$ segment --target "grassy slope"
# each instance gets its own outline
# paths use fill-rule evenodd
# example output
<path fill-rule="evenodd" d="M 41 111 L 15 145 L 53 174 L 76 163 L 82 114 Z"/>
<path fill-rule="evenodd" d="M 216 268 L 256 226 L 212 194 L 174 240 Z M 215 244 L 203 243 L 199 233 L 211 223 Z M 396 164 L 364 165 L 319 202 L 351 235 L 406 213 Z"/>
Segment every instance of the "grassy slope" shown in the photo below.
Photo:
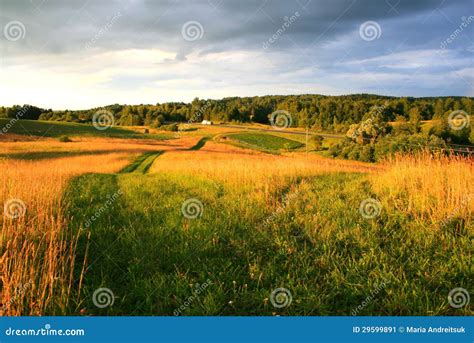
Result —
<path fill-rule="evenodd" d="M 308 179 L 294 186 L 294 196 L 286 207 L 269 209 L 263 201 L 242 191 L 203 178 L 168 175 L 145 175 L 133 173 L 113 175 L 86 175 L 74 180 L 67 193 L 75 230 L 97 211 L 104 213 L 81 235 L 79 261 L 86 250 L 86 231 L 91 233 L 88 258 L 89 264 L 80 301 L 71 313 L 84 309 L 87 314 L 169 315 L 192 296 L 196 286 L 209 280 L 213 283 L 182 312 L 187 315 L 270 315 L 274 313 L 290 315 L 348 315 L 385 281 L 385 285 L 357 315 L 429 315 L 469 313 L 467 308 L 456 310 L 448 306 L 446 296 L 453 285 L 467 285 L 469 272 L 469 262 L 465 254 L 471 249 L 468 235 L 455 236 L 448 230 L 440 232 L 422 223 L 410 220 L 393 209 L 372 220 L 364 219 L 357 210 L 361 201 L 373 196 L 365 175 L 335 174 Z M 117 297 L 112 307 L 100 310 L 92 304 L 92 292 L 99 287 L 109 287 Z M 291 306 L 276 310 L 268 301 L 271 291 L 278 287 L 289 288 L 294 296 Z M 181 204 L 188 198 L 199 198 L 205 206 L 202 217 L 194 220 L 183 218 Z M 120 189 L 123 194 L 105 210 L 104 203 Z"/>
<path fill-rule="evenodd" d="M 99 136 L 106 137 L 129 138 L 141 138 L 164 139 L 169 139 L 174 136 L 171 134 L 165 134 L 145 135 L 120 127 L 115 126 L 102 131 L 95 129 L 94 125 L 62 122 L 42 121 L 24 120 L 18 120 L 8 129 L 8 133 L 46 137 L 73 136 Z M 0 118 L 0 129 L 6 126 L 12 121 L 9 119 Z"/>
<path fill-rule="evenodd" d="M 226 135 L 246 147 L 256 148 L 257 150 L 268 151 L 290 150 L 299 148 L 303 146 L 303 144 L 297 141 L 281 137 L 263 133 L 253 133 L 244 132 L 240 133 Z"/>

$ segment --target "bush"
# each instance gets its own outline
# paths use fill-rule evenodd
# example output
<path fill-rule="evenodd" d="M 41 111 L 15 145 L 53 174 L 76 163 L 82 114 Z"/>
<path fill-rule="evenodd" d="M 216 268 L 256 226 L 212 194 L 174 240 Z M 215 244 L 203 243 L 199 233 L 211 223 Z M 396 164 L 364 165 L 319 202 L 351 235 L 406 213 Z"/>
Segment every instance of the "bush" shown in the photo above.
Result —
<path fill-rule="evenodd" d="M 171 131 L 175 132 L 178 131 L 178 125 L 175 123 L 167 125 L 163 125 L 159 128 L 166 131 Z"/>
<path fill-rule="evenodd" d="M 313 135 L 311 138 L 311 143 L 312 141 L 315 150 L 321 150 L 324 138 L 318 135 Z"/>
<path fill-rule="evenodd" d="M 444 149 L 448 150 L 447 144 L 440 138 L 433 135 L 428 137 L 421 134 L 409 135 L 411 134 L 404 134 L 402 135 L 389 135 L 380 139 L 374 143 L 359 144 L 347 139 L 330 147 L 328 152 L 330 156 L 335 157 L 357 160 L 368 162 L 376 162 L 387 156 L 393 155 L 399 152 L 407 153 L 418 152 L 428 149 L 441 151 Z"/>
<path fill-rule="evenodd" d="M 340 155 L 342 150 L 342 144 L 340 143 L 335 143 L 331 145 L 330 146 L 328 150 L 328 154 L 332 157 L 336 157 Z"/>
<path fill-rule="evenodd" d="M 376 161 L 375 156 L 375 150 L 374 145 L 364 145 L 361 150 L 359 156 L 359 160 L 365 162 L 374 162 Z"/>
<path fill-rule="evenodd" d="M 429 131 L 430 135 L 434 135 L 443 139 L 448 143 L 461 144 L 468 144 L 472 143 L 472 126 L 468 125 L 460 130 L 455 130 L 451 129 L 446 118 L 437 124 L 433 126 Z"/>

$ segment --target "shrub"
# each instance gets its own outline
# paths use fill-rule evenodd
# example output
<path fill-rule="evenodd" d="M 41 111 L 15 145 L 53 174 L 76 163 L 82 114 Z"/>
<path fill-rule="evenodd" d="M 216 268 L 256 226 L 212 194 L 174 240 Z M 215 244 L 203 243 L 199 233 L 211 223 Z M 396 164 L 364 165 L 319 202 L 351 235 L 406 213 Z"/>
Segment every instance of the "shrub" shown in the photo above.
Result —
<path fill-rule="evenodd" d="M 72 140 L 67 136 L 60 136 L 58 140 L 61 142 L 72 142 Z"/>
<path fill-rule="evenodd" d="M 175 123 L 167 125 L 163 125 L 159 128 L 166 131 L 174 131 L 172 132 L 178 131 L 178 125 Z"/>
<path fill-rule="evenodd" d="M 330 156 L 363 161 L 366 162 L 375 162 L 380 160 L 386 156 L 390 156 L 400 152 L 405 153 L 410 153 L 419 152 L 425 150 L 438 151 L 449 150 L 447 144 L 440 138 L 433 135 L 428 137 L 421 134 L 409 135 L 411 134 L 403 134 L 401 135 L 388 135 L 380 139 L 374 143 L 359 144 L 347 139 L 330 147 L 328 152 Z"/>
<path fill-rule="evenodd" d="M 359 160 L 365 162 L 374 162 L 376 161 L 375 156 L 375 149 L 374 145 L 364 145 L 361 150 L 359 156 Z"/>
<path fill-rule="evenodd" d="M 311 138 L 311 143 L 312 141 L 315 150 L 321 150 L 324 138 L 318 135 L 313 135 Z"/>

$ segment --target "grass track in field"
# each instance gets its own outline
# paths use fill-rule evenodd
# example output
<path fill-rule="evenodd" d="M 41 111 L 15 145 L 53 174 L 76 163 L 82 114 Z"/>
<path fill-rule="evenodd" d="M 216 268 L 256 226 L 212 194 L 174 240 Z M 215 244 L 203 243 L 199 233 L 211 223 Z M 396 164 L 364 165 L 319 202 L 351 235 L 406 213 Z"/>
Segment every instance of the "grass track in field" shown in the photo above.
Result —
<path fill-rule="evenodd" d="M 159 156 L 165 152 L 161 151 L 158 151 L 156 152 L 149 152 L 145 153 L 140 156 L 133 162 L 120 171 L 120 173 L 140 173 L 145 174 L 149 169 L 152 165 L 155 159 Z"/>
<path fill-rule="evenodd" d="M 293 150 L 304 146 L 305 145 L 294 140 L 289 139 L 282 137 L 272 135 L 263 133 L 253 133 L 245 132 L 241 133 L 230 134 L 226 136 L 239 143 L 243 146 L 248 148 L 248 147 L 262 151 L 273 152 L 277 152 L 281 150 Z"/>
<path fill-rule="evenodd" d="M 211 138 L 206 136 L 206 137 L 201 138 L 195 145 L 190 148 L 189 149 L 189 150 L 194 151 L 200 150 L 206 143 L 206 142 Z"/>

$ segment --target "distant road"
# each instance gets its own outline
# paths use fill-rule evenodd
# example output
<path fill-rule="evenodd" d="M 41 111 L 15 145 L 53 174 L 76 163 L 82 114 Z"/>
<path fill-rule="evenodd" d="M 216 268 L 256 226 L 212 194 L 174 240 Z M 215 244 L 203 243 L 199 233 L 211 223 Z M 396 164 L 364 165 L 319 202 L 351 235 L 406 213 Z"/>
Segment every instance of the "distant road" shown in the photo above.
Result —
<path fill-rule="evenodd" d="M 232 128 L 249 130 L 258 131 L 268 132 L 281 133 L 299 135 L 306 135 L 306 132 L 302 131 L 293 131 L 286 129 L 279 130 L 275 129 L 270 129 L 251 127 L 237 125 L 215 124 L 213 126 L 223 127 L 228 128 Z M 343 138 L 346 136 L 342 135 L 334 134 L 319 133 L 311 132 L 310 130 L 309 135 L 316 135 L 327 138 Z"/>

